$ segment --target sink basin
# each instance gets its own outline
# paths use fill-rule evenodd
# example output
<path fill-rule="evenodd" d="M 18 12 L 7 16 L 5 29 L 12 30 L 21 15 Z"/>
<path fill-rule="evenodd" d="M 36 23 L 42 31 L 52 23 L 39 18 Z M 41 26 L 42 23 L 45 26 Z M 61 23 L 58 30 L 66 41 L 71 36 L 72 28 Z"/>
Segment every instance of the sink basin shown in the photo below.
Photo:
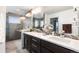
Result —
<path fill-rule="evenodd" d="M 67 43 L 70 43 L 71 41 L 70 40 L 66 38 L 56 37 L 53 36 L 48 38 L 56 41 Z"/>

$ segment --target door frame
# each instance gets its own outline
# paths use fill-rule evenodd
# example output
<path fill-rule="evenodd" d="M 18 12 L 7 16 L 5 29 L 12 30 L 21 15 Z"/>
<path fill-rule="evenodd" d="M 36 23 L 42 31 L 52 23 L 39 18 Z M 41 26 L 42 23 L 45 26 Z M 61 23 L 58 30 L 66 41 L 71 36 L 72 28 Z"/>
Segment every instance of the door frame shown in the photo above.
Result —
<path fill-rule="evenodd" d="M 60 18 L 56 17 L 52 17 L 54 18 L 50 18 L 50 22 L 51 26 L 54 20 L 55 21 L 54 26 L 55 24 L 54 30 L 55 32 L 59 32 L 59 20 L 58 19 Z M 58 24 L 56 24 L 57 21 Z M 52 20 L 53 20 L 53 21 L 52 22 Z"/>

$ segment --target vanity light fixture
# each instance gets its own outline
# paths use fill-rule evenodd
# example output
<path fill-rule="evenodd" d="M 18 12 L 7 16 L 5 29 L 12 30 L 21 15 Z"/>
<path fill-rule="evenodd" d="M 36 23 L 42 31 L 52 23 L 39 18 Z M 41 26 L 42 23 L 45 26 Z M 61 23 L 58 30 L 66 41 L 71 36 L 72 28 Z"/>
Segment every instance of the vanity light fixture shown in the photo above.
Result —
<path fill-rule="evenodd" d="M 19 18 L 21 19 L 19 20 L 25 20 L 27 18 L 23 16 Z"/>
<path fill-rule="evenodd" d="M 27 17 L 31 17 L 32 15 L 32 13 L 30 12 L 25 15 Z"/>
<path fill-rule="evenodd" d="M 33 14 L 37 14 L 41 12 L 42 8 L 41 7 L 37 7 L 39 8 L 31 9 L 32 10 L 25 15 L 27 17 L 31 17 Z"/>

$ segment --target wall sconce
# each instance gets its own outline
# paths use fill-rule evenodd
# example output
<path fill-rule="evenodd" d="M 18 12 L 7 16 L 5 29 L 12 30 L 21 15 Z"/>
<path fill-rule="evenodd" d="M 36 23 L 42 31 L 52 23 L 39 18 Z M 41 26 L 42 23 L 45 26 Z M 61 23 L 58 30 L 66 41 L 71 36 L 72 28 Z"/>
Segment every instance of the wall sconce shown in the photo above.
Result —
<path fill-rule="evenodd" d="M 27 17 L 31 17 L 32 15 L 32 13 L 30 12 L 25 15 Z"/>
<path fill-rule="evenodd" d="M 34 14 L 37 14 L 41 12 L 42 10 L 43 9 L 39 7 L 34 9 L 33 9 L 24 16 L 29 17 L 30 17 Z"/>

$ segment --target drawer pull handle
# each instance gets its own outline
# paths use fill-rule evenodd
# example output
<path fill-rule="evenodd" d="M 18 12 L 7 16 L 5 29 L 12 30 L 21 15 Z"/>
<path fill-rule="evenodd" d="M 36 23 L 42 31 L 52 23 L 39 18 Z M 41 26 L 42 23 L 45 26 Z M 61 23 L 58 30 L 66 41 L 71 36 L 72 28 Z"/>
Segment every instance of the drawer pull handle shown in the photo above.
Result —
<path fill-rule="evenodd" d="M 34 47 L 38 47 L 36 45 L 32 44 Z"/>
<path fill-rule="evenodd" d="M 37 42 L 37 40 L 33 39 L 33 41 Z"/>

